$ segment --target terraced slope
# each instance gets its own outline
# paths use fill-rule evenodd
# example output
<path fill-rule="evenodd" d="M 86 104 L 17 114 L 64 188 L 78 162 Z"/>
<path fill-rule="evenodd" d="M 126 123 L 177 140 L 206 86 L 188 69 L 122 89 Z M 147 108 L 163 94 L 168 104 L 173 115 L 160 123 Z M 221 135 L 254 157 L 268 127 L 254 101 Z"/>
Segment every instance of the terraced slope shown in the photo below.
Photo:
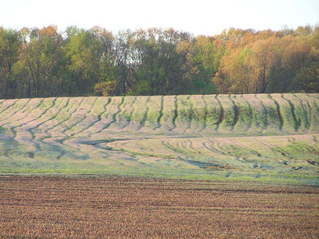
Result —
<path fill-rule="evenodd" d="M 262 94 L 258 95 L 196 95 L 162 96 L 92 97 L 20 99 L 8 100 L 0 100 L 0 173 L 33 173 L 37 172 L 54 173 L 100 173 L 134 175 L 141 175 L 214 179 L 243 179 L 314 183 L 318 183 L 319 159 L 319 94 Z"/>

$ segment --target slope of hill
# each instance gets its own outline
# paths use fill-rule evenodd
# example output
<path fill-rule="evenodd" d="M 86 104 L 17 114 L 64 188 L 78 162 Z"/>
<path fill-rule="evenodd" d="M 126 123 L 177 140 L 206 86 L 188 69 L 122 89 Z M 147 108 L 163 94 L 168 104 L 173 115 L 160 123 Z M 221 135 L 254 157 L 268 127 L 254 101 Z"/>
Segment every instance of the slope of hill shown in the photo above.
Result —
<path fill-rule="evenodd" d="M 314 184 L 319 184 L 319 94 L 260 94 L 258 95 L 200 95 L 154 96 L 98 97 L 48 98 L 0 100 L 0 170 L 1 174 L 16 173 L 111 174 L 203 179 L 245 180 Z"/>

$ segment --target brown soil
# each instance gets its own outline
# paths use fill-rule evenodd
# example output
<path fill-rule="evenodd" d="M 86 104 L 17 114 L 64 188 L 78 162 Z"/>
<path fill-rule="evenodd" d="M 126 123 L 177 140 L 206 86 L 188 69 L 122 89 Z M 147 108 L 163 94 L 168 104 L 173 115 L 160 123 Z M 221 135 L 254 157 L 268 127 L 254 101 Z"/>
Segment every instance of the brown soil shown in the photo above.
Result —
<path fill-rule="evenodd" d="M 79 177 L 70 178 L 60 177 L 49 177 L 1 176 L 0 181 L 0 238 L 228 238 L 299 238 L 319 238 L 319 187 L 283 186 L 278 186 L 236 183 L 220 183 L 201 181 L 186 181 L 115 177 L 102 178 L 94 177 L 89 178 Z"/>

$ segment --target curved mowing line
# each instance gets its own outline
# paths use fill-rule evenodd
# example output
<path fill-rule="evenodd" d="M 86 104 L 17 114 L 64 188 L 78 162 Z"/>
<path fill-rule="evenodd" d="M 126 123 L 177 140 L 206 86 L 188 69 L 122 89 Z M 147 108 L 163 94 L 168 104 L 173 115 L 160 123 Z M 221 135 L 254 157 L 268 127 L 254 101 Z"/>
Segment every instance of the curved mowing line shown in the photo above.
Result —
<path fill-rule="evenodd" d="M 163 116 L 164 104 L 164 97 L 165 96 L 161 95 L 161 99 L 160 110 L 159 115 L 157 119 L 157 126 L 152 129 L 154 130 L 160 128 L 161 128 L 161 126 L 160 121 Z"/>
<path fill-rule="evenodd" d="M 189 147 L 193 152 L 197 154 L 201 154 L 202 156 L 203 152 L 199 149 L 194 147 L 193 142 L 192 140 L 188 139 L 189 140 L 185 141 L 189 143 Z"/>
<path fill-rule="evenodd" d="M 175 153 L 179 154 L 181 153 L 176 146 L 171 145 L 168 141 L 163 141 L 162 139 L 161 144 L 167 148 L 168 149 L 174 152 Z"/>
<path fill-rule="evenodd" d="M 84 98 L 81 98 L 80 102 L 78 106 L 78 108 L 77 108 L 70 113 L 68 118 L 62 121 L 61 121 L 57 124 L 49 129 L 46 133 L 50 135 L 48 136 L 42 137 L 41 140 L 43 140 L 49 138 L 53 138 L 51 134 L 48 132 L 51 130 L 62 124 L 68 120 L 72 118 L 71 115 L 80 108 L 81 105 L 84 100 Z M 54 119 L 63 109 L 67 107 L 70 101 L 66 101 L 68 102 L 64 105 L 66 106 L 62 108 L 50 119 L 48 120 L 50 120 Z M 63 142 L 69 137 L 62 132 L 60 133 L 62 133 L 66 136 L 65 137 L 61 139 L 55 140 L 57 142 L 61 144 L 65 143 Z"/>
<path fill-rule="evenodd" d="M 279 129 L 282 130 L 284 123 L 284 122 L 281 112 L 280 108 L 280 104 L 270 95 L 272 94 L 268 94 L 268 97 L 273 101 L 276 106 L 276 110 L 279 118 Z"/>
<path fill-rule="evenodd" d="M 38 117 L 37 117 L 33 119 L 28 121 L 16 126 L 12 127 L 13 129 L 24 126 L 31 122 L 36 120 L 41 117 L 42 113 L 43 112 L 41 112 Z M 35 106 L 30 113 L 31 115 L 31 112 L 35 109 L 39 108 L 42 103 L 43 105 L 44 100 L 43 98 L 37 106 L 36 104 L 36 108 Z M 20 118 L 19 121 L 23 119 L 24 118 Z"/>
<path fill-rule="evenodd" d="M 65 133 L 73 128 L 73 127 L 82 122 L 87 118 L 87 114 L 88 116 L 92 111 L 94 107 L 95 102 L 97 101 L 97 97 L 96 96 L 92 104 L 90 104 L 90 107 L 86 114 L 81 119 L 77 121 L 68 128 L 62 132 Z M 77 134 L 76 132 L 72 133 L 68 136 L 71 137 Z"/>
<path fill-rule="evenodd" d="M 234 100 L 232 99 L 233 95 L 229 95 L 229 98 L 233 105 L 232 110 L 233 108 L 234 114 L 234 118 L 231 128 L 231 130 L 233 130 L 239 119 L 239 107 L 236 105 Z M 236 97 L 235 95 L 234 97 Z"/>
<path fill-rule="evenodd" d="M 84 133 L 82 132 L 86 131 L 91 128 L 99 122 L 101 121 L 102 117 L 105 113 L 107 105 L 111 102 L 110 98 L 108 98 L 108 101 L 104 104 L 103 109 L 104 107 L 104 112 L 103 112 L 97 116 L 97 120 L 93 121 L 92 122 L 92 123 L 88 125 L 88 126 L 81 130 L 82 131 L 77 132 L 77 134 Z"/>
<path fill-rule="evenodd" d="M 103 108 L 104 108 L 104 112 L 101 114 L 99 118 L 100 118 L 100 122 L 101 121 L 103 116 L 108 112 L 107 106 L 112 102 L 113 97 L 108 97 L 108 99 L 106 103 Z M 93 134 L 101 132 L 103 129 L 101 129 L 101 130 L 89 133 L 87 136 L 89 139 Z M 97 123 L 96 121 L 95 125 Z"/>
<path fill-rule="evenodd" d="M 50 138 L 51 135 L 49 132 L 51 130 L 62 124 L 64 122 L 70 118 L 66 118 L 68 119 L 65 119 L 59 122 L 51 127 L 47 128 L 44 132 L 45 134 L 50 135 L 50 136 L 46 136 L 41 138 L 41 140 L 48 138 Z M 67 109 L 68 105 L 69 105 L 70 101 L 71 98 L 67 98 L 66 104 L 57 111 L 55 115 L 54 114 L 50 120 L 54 120 L 61 112 L 62 110 Z M 79 106 L 79 108 L 81 104 L 83 100 L 81 100 Z M 70 115 L 75 111 L 78 109 L 76 108 Z"/>
<path fill-rule="evenodd" d="M 10 127 L 11 132 L 12 130 L 13 138 L 15 138 L 17 137 L 17 133 L 15 129 L 24 125 L 27 124 L 27 123 L 33 121 L 31 120 L 29 121 L 28 121 L 19 125 L 14 126 Z M 30 113 L 39 106 L 41 105 L 44 100 L 44 98 L 42 98 L 37 105 L 36 105 L 31 108 L 29 113 Z M 22 116 L 22 117 L 14 121 L 18 122 L 26 117 L 24 116 Z"/>
<path fill-rule="evenodd" d="M 95 103 L 96 105 L 97 97 L 95 97 L 95 99 L 93 103 L 92 102 L 91 107 L 88 113 L 81 119 L 77 122 L 71 127 L 67 130 L 69 130 L 73 127 L 79 123 L 83 122 L 87 117 L 86 115 L 90 115 L 93 110 Z M 73 135 L 77 135 L 91 127 L 93 125 L 100 120 L 99 116 L 98 119 L 94 121 L 92 121 L 89 125 L 78 131 L 71 134 L 70 133 L 70 137 L 75 136 Z"/>
<path fill-rule="evenodd" d="M 80 100 L 80 102 L 77 108 L 70 113 L 68 118 L 62 122 L 64 123 L 68 121 L 73 119 L 73 117 L 74 113 L 78 111 L 80 108 L 81 110 L 81 106 L 83 103 L 85 98 L 83 96 Z M 62 130 L 61 133 L 65 134 L 65 133 L 70 127 L 67 128 L 66 126 L 65 129 Z"/>
<path fill-rule="evenodd" d="M 152 96 L 148 96 L 145 103 L 146 107 L 146 109 L 144 113 L 143 117 L 138 128 L 136 129 L 139 130 L 145 126 L 145 123 L 147 119 L 147 115 L 149 110 L 149 105 L 150 97 Z"/>
<path fill-rule="evenodd" d="M 4 112 L 10 108 L 14 105 L 15 105 L 18 100 L 17 99 L 13 101 L 13 103 L 8 106 L 0 112 L 0 115 Z"/>
<path fill-rule="evenodd" d="M 37 105 L 34 105 L 30 108 L 28 110 L 28 107 L 25 107 L 23 111 L 20 113 L 27 113 L 25 112 L 29 113 L 33 111 L 31 110 L 34 110 L 37 106 L 38 108 L 38 104 L 39 106 L 40 104 L 44 99 L 45 98 L 40 98 L 40 100 Z M 30 103 L 32 101 L 30 98 Z"/>
<path fill-rule="evenodd" d="M 217 154 L 226 155 L 226 153 L 223 153 L 225 152 L 219 150 L 212 146 L 212 143 L 208 145 L 208 144 L 207 142 L 203 142 L 202 144 L 204 148 L 205 148 L 209 151 Z"/>
<path fill-rule="evenodd" d="M 216 123 L 215 131 L 219 131 L 218 130 L 220 126 L 220 125 L 224 119 L 224 113 L 225 115 L 224 109 L 221 102 L 218 97 L 220 96 L 216 95 L 215 94 L 215 98 L 218 103 L 218 104 L 220 108 L 220 114 L 217 122 Z"/>
<path fill-rule="evenodd" d="M 45 98 L 40 98 L 42 99 L 38 102 L 39 103 L 35 105 L 26 112 L 26 108 L 23 112 L 24 113 L 30 113 L 37 108 L 43 103 L 44 99 Z M 25 117 L 21 117 L 19 120 L 23 119 Z"/>
<path fill-rule="evenodd" d="M 41 125 L 48 121 L 49 120 L 46 120 L 42 122 L 33 127 L 28 129 L 28 130 L 32 136 L 32 140 L 36 139 L 35 138 L 35 134 L 34 136 L 33 130 L 37 128 Z M 41 117 L 36 118 L 38 119 L 42 117 L 44 115 L 52 108 L 56 105 L 56 102 L 57 98 L 54 98 L 52 102 L 52 105 L 49 107 L 44 111 L 43 112 L 40 116 Z M 34 120 L 36 120 L 35 118 Z"/>
<path fill-rule="evenodd" d="M 116 112 L 112 115 L 112 119 L 111 122 L 110 122 L 102 127 L 103 128 L 99 130 L 95 133 L 99 133 L 106 129 L 111 125 L 116 122 L 116 118 L 117 116 L 121 111 L 121 107 L 124 102 L 125 98 L 125 96 L 122 96 L 120 104 L 117 105 L 118 109 L 117 112 Z"/>
<path fill-rule="evenodd" d="M 15 112 L 15 113 L 21 110 L 23 110 L 20 112 L 24 113 L 27 108 L 27 105 L 31 102 L 31 98 L 27 100 L 27 102 L 23 105 L 24 106 Z"/>
<path fill-rule="evenodd" d="M 292 95 L 296 98 L 297 98 L 300 103 L 301 106 L 303 111 L 304 120 L 304 124 L 306 129 L 309 129 L 311 125 L 310 121 L 311 119 L 311 114 L 310 112 L 310 117 L 308 117 L 308 112 L 311 111 L 311 108 L 309 108 L 309 111 L 306 109 L 303 101 L 305 101 L 306 102 L 308 107 L 309 107 L 309 102 L 304 98 L 305 99 L 301 99 L 295 94 Z"/>
<path fill-rule="evenodd" d="M 33 137 L 34 135 L 34 134 L 32 130 L 39 127 L 40 126 L 53 119 L 68 105 L 69 100 L 67 100 L 64 104 L 64 106 L 62 105 L 56 114 L 51 117 L 48 119 L 42 122 L 34 127 L 30 129 L 27 130 L 32 134 Z M 44 139 L 52 137 L 48 131 L 46 132 L 47 136 L 45 136 L 39 139 L 40 141 L 40 142 L 44 143 L 48 145 L 48 144 L 43 141 Z M 56 102 L 56 98 L 54 101 L 54 105 L 55 107 Z M 54 107 L 53 106 L 51 107 L 47 110 L 47 112 L 50 108 Z M 43 114 L 39 117 L 40 118 L 41 118 Z"/>
<path fill-rule="evenodd" d="M 294 127 L 295 131 L 299 131 L 298 130 L 301 124 L 301 122 L 297 119 L 295 111 L 295 108 L 291 101 L 285 98 L 283 93 L 282 95 L 281 93 L 281 97 L 289 104 L 291 113 L 293 118 Z"/>
<path fill-rule="evenodd" d="M 16 109 L 15 111 L 8 115 L 7 114 L 7 118 L 11 121 L 10 122 L 12 122 L 12 117 L 17 113 L 26 107 L 31 100 L 32 99 L 28 99 L 25 104 L 22 105 L 21 108 Z M 5 122 L 7 123 L 0 124 L 0 126 L 3 126 L 9 123 L 9 122 Z M 16 119 L 15 121 L 17 121 Z"/>
<path fill-rule="evenodd" d="M 48 108 L 41 112 L 37 117 L 33 119 L 23 123 L 17 126 L 13 127 L 14 129 L 17 128 L 24 126 L 39 119 L 50 109 L 55 105 L 55 102 L 57 98 L 56 99 L 55 97 L 53 101 L 49 101 L 53 103 L 52 104 L 51 106 L 48 106 Z M 40 106 L 44 101 L 44 99 L 38 106 L 37 108 L 41 107 Z M 31 130 L 30 134 L 33 135 L 33 133 Z"/>

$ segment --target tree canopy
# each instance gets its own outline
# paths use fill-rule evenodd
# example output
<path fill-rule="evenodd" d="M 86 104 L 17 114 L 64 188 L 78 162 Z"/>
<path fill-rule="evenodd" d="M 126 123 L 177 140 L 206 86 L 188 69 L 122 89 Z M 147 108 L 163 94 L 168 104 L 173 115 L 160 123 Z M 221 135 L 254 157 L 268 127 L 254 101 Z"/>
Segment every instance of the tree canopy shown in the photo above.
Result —
<path fill-rule="evenodd" d="M 0 27 L 0 98 L 13 98 L 67 96 L 109 95 L 154 95 L 187 94 L 300 92 L 319 92 L 319 27 L 306 26 L 291 30 L 287 29 L 280 31 L 260 31 L 236 29 L 229 29 L 216 36 L 194 36 L 189 33 L 172 29 L 161 29 L 153 28 L 145 30 L 129 31 L 122 31 L 115 35 L 105 29 L 98 27 L 86 30 L 71 26 L 61 33 L 54 25 L 39 29 L 35 28 L 24 28 L 20 30 L 5 29 Z"/>

